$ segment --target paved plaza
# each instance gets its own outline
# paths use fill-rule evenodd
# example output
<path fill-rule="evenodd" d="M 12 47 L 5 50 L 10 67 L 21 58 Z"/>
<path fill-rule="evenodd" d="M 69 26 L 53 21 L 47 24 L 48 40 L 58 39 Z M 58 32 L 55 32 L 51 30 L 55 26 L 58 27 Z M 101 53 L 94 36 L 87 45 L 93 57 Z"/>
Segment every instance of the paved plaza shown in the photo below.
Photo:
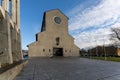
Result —
<path fill-rule="evenodd" d="M 30 59 L 28 63 L 23 70 L 14 80 L 120 80 L 120 63 L 118 62 L 114 62 L 106 61 L 96 60 L 81 58 L 61 58 L 57 57 L 59 58 L 34 58 Z"/>

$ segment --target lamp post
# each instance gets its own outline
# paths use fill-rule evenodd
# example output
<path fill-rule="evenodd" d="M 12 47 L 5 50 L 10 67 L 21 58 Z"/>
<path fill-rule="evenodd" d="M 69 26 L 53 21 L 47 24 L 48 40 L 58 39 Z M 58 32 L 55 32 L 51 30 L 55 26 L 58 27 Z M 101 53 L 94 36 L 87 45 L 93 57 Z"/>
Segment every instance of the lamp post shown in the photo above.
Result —
<path fill-rule="evenodd" d="M 105 47 L 105 35 L 103 35 L 103 47 L 104 59 L 107 60 Z M 103 28 L 105 33 L 105 26 Z"/>

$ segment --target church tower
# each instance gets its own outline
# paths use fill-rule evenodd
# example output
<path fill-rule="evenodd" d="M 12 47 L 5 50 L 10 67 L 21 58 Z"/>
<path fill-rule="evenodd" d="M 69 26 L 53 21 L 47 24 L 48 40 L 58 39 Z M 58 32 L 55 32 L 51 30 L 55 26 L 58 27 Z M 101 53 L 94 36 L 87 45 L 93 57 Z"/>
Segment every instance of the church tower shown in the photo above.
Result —
<path fill-rule="evenodd" d="M 0 7 L 0 62 L 1 64 L 8 63 L 12 64 L 13 63 L 17 61 L 22 60 L 21 45 L 21 40 L 20 25 L 20 0 L 2 0 Z"/>
<path fill-rule="evenodd" d="M 69 36 L 68 29 L 68 20 L 70 19 L 59 10 L 57 9 L 54 10 L 46 11 L 43 16 L 43 20 L 41 30 L 41 32 L 37 33 L 36 36 L 36 42 L 34 42 L 28 45 L 29 50 L 28 53 L 30 57 L 43 57 L 60 56 L 68 57 L 71 56 L 79 56 L 79 50 L 80 50 L 74 43 L 74 39 L 70 34 Z"/>

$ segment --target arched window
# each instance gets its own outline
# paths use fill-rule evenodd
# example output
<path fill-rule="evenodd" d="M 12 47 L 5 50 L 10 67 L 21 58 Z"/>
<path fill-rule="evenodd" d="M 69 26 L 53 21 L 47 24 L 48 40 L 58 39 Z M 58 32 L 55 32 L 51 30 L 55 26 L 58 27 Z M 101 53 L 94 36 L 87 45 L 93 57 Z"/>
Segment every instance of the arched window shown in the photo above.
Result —
<path fill-rule="evenodd" d="M 60 39 L 58 36 L 56 39 L 56 45 L 59 45 Z"/>

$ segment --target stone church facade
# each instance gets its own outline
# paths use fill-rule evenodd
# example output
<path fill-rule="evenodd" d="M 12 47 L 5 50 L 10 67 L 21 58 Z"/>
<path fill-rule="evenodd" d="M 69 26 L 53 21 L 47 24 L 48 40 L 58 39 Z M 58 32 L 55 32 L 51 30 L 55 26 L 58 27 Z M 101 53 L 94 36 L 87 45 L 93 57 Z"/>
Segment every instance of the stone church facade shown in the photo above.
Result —
<path fill-rule="evenodd" d="M 0 64 L 8 63 L 11 64 L 18 61 L 22 60 L 21 45 L 21 40 L 20 25 L 20 0 L 1 0 L 0 11 Z"/>
<path fill-rule="evenodd" d="M 29 56 L 32 57 L 44 57 L 61 56 L 67 57 L 70 56 L 79 56 L 79 52 L 80 50 L 74 43 L 74 39 L 70 34 L 69 36 L 68 29 L 68 17 L 63 14 L 60 10 L 56 9 L 54 10 L 47 11 L 44 13 L 42 25 L 41 32 L 37 33 L 36 36 L 36 42 L 34 42 L 28 45 L 29 50 L 28 51 Z"/>

